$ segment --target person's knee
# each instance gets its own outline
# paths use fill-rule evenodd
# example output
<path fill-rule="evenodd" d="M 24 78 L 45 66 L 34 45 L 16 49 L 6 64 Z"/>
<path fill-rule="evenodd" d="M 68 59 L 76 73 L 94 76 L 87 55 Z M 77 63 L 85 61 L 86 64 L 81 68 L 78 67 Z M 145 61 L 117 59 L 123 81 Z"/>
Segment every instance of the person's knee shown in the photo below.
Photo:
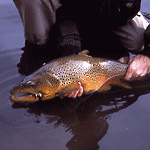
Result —
<path fill-rule="evenodd" d="M 33 1 L 29 0 L 22 0 L 24 1 L 20 0 L 13 0 L 14 3 L 24 3 L 24 4 L 28 3 L 32 3 L 34 1 L 39 1 L 37 0 L 31 0 Z"/>
<path fill-rule="evenodd" d="M 42 3 L 43 0 L 13 0 L 14 3 L 20 5 L 27 5 L 32 6 L 33 5 L 37 5 L 41 3 Z M 47 1 L 48 1 L 49 0 L 47 0 Z"/>

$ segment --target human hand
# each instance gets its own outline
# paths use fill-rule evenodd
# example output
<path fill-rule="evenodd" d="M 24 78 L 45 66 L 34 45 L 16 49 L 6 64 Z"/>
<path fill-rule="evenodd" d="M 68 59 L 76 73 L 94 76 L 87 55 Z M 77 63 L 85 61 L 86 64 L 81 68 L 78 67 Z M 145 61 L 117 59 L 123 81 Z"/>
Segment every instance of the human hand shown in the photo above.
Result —
<path fill-rule="evenodd" d="M 127 72 L 125 76 L 126 81 L 127 80 L 130 80 L 131 78 L 140 77 L 138 76 L 142 77 L 146 75 L 146 74 L 150 72 L 150 58 L 146 56 L 140 55 L 138 55 L 129 60 L 129 66 L 127 70 Z"/>
<path fill-rule="evenodd" d="M 78 95 L 78 97 L 82 96 L 83 92 L 83 88 L 80 82 L 78 82 L 79 86 L 79 89 L 75 91 L 68 93 L 70 94 L 66 94 L 63 96 L 68 96 L 70 99 L 71 97 L 76 98 Z M 43 66 L 47 65 L 45 64 L 47 63 L 43 63 Z"/>
<path fill-rule="evenodd" d="M 82 96 L 83 92 L 83 88 L 80 82 L 78 82 L 79 86 L 79 89 L 75 91 L 68 93 L 70 94 L 66 94 L 63 96 L 68 96 L 69 98 L 73 97 L 71 98 L 76 98 L 78 95 L 78 97 Z"/>
<path fill-rule="evenodd" d="M 143 50 L 144 46 L 144 32 L 148 26 L 149 24 L 144 18 L 142 14 L 139 11 L 138 14 L 131 20 L 129 20 L 127 24 L 115 30 L 113 30 L 114 34 L 118 36 L 120 43 L 129 50 L 135 52 L 133 51 L 138 52 L 139 52 Z"/>

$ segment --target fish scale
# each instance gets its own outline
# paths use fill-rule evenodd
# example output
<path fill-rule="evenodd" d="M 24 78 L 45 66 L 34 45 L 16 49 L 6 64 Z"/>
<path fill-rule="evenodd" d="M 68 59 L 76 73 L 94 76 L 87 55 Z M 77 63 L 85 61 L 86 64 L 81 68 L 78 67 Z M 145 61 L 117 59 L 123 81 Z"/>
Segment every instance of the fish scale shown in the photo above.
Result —
<path fill-rule="evenodd" d="M 52 64 L 49 66 L 49 70 L 51 71 L 53 75 L 57 77 L 57 78 L 61 83 L 61 85 L 65 84 L 69 84 L 75 80 L 76 80 L 77 75 L 79 77 L 77 78 L 82 78 L 83 80 L 83 75 L 84 77 L 85 73 L 91 70 L 92 67 L 93 69 L 93 65 L 88 62 L 84 61 L 78 61 L 70 60 L 70 61 L 63 64 L 59 64 L 59 62 L 50 63 Z"/>
<path fill-rule="evenodd" d="M 123 64 L 117 61 L 114 61 L 101 58 L 94 58 L 88 55 L 88 51 L 86 50 L 78 54 L 79 55 L 74 55 L 57 59 L 50 62 L 44 66 L 34 73 L 27 77 L 22 81 L 20 83 L 13 87 L 11 91 L 10 90 L 11 95 L 10 97 L 12 101 L 17 102 L 33 102 L 38 101 L 37 95 L 39 95 L 40 96 L 42 100 L 51 99 L 57 96 L 61 96 L 69 93 L 78 89 L 79 89 L 79 86 L 78 81 L 80 82 L 83 87 L 84 93 L 88 93 L 97 91 L 98 92 L 103 92 L 109 90 L 114 83 L 114 85 L 118 84 L 124 87 L 129 88 L 131 88 L 130 87 L 124 84 L 121 79 L 122 79 L 125 74 L 126 70 L 128 66 L 127 64 Z M 17 93 L 22 93 L 25 95 L 18 97 L 16 96 Z"/>

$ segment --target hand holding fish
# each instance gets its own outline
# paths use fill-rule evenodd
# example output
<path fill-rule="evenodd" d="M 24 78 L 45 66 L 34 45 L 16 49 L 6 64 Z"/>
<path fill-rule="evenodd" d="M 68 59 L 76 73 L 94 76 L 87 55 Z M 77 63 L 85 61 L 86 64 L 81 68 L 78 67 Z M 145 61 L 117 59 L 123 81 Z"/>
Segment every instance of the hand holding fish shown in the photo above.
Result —
<path fill-rule="evenodd" d="M 138 55 L 136 56 L 131 59 L 130 58 L 129 65 L 125 78 L 126 80 L 130 80 L 132 78 L 137 77 L 141 76 L 140 77 L 146 76 L 145 75 L 150 72 L 150 58 L 146 56 L 140 55 Z"/>
<path fill-rule="evenodd" d="M 66 94 L 63 96 L 68 96 L 69 98 L 73 97 L 71 98 L 76 98 L 78 95 L 78 97 L 82 96 L 83 92 L 83 87 L 80 82 L 78 82 L 79 86 L 79 89 L 75 91 L 68 93 L 70 94 Z"/>
<path fill-rule="evenodd" d="M 146 56 L 140 55 L 138 55 L 129 60 L 129 65 L 125 78 L 126 80 L 130 80 L 131 78 L 142 77 L 146 75 L 146 74 L 150 72 L 150 58 Z M 76 98 L 74 97 L 81 96 L 83 93 L 83 88 L 80 82 L 79 83 L 80 86 L 78 90 L 71 92 L 70 93 L 65 95 L 66 96 Z"/>

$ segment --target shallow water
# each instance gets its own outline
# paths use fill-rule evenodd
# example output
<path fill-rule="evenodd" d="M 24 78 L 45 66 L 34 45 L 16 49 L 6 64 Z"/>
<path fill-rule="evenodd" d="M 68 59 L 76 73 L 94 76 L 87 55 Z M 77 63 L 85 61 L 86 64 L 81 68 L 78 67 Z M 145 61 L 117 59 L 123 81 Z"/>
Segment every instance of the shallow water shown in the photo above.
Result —
<path fill-rule="evenodd" d="M 40 102 L 28 105 L 23 105 L 12 103 L 9 98 L 10 94 L 9 92 L 11 88 L 25 77 L 18 73 L 17 66 L 16 66 L 20 59 L 21 53 L 22 55 L 21 47 L 24 46 L 23 29 L 19 15 L 14 6 L 11 3 L 11 9 L 3 10 L 4 16 L 0 16 L 0 80 L 0 130 L 1 134 L 0 139 L 0 149 L 15 150 L 23 149 L 24 150 L 50 150 L 48 149 L 57 150 L 95 150 L 99 149 L 106 150 L 119 150 L 117 149 L 126 150 L 147 150 L 150 146 L 150 132 L 149 128 L 150 120 L 150 88 L 149 81 L 145 82 L 136 83 L 136 87 L 131 90 L 124 90 L 108 94 L 101 94 L 85 95 L 81 98 L 75 99 L 55 99 L 50 101 Z M 10 4 L 6 6 L 10 9 Z"/>

